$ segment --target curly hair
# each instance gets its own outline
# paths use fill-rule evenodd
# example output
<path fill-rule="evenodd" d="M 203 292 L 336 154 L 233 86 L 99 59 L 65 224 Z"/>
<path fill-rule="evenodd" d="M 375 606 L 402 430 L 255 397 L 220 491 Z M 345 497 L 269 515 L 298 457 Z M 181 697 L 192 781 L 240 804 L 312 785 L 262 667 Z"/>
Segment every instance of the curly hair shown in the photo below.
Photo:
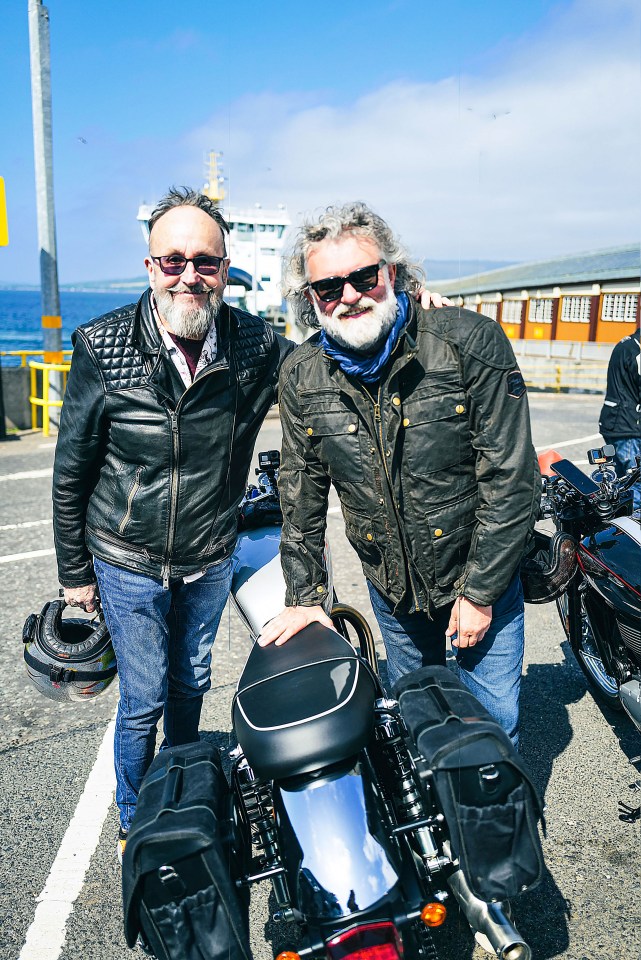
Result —
<path fill-rule="evenodd" d="M 425 276 L 421 265 L 411 260 L 407 251 L 383 219 L 362 202 L 354 202 L 340 206 L 334 205 L 328 207 L 318 219 L 308 219 L 303 222 L 283 263 L 282 291 L 290 306 L 297 321 L 309 327 L 318 328 L 319 324 L 313 306 L 304 295 L 309 285 L 307 270 L 307 258 L 312 246 L 326 239 L 335 240 L 347 233 L 370 238 L 377 244 L 385 261 L 396 266 L 395 292 L 407 291 L 415 294 L 424 283 Z"/>
<path fill-rule="evenodd" d="M 217 204 L 204 194 L 185 186 L 180 187 L 172 186 L 164 197 L 160 199 L 151 213 L 148 223 L 150 236 L 154 226 L 159 219 L 171 209 L 183 206 L 191 206 L 200 209 L 212 218 L 220 227 L 223 239 L 223 247 L 226 252 L 225 235 L 230 233 L 230 229 Z"/>

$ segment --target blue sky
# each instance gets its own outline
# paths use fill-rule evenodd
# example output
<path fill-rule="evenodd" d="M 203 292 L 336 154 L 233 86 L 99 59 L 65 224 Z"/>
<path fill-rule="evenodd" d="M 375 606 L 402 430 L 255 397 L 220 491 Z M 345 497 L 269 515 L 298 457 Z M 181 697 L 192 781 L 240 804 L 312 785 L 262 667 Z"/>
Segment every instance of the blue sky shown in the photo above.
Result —
<path fill-rule="evenodd" d="M 293 220 L 337 200 L 364 199 L 390 220 L 416 256 L 437 259 L 532 259 L 631 242 L 639 238 L 639 6 L 636 0 L 525 0 L 369 0 L 326 0 L 324 4 L 238 2 L 219 6 L 201 3 L 50 0 L 55 192 L 60 281 L 67 282 L 140 276 L 144 249 L 135 215 L 140 202 L 154 202 L 171 183 L 203 184 L 206 151 L 222 150 L 229 200 L 236 205 L 285 203 Z M 0 176 L 5 177 L 11 245 L 0 249 L 0 282 L 38 282 L 38 257 L 34 185 L 27 0 L 7 0 L 2 13 Z"/>

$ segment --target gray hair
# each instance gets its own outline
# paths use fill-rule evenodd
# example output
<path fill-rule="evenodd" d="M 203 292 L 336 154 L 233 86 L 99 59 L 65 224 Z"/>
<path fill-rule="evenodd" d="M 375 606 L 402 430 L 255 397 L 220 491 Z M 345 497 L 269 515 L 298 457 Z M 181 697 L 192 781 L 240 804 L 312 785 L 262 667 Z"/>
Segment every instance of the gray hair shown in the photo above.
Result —
<path fill-rule="evenodd" d="M 221 229 L 224 250 L 226 250 L 225 239 L 225 234 L 229 234 L 230 229 L 216 202 L 212 200 L 204 194 L 185 186 L 179 187 L 172 186 L 166 195 L 159 200 L 151 213 L 148 223 L 150 236 L 154 226 L 161 217 L 173 208 L 184 206 L 191 206 L 200 209 L 212 218 Z"/>
<path fill-rule="evenodd" d="M 303 295 L 310 283 L 307 273 L 307 258 L 313 245 L 326 239 L 335 240 L 347 233 L 368 237 L 376 242 L 386 263 L 396 265 L 395 292 L 406 291 L 413 294 L 421 288 L 425 280 L 424 271 L 418 263 L 412 261 L 407 251 L 383 219 L 362 202 L 354 202 L 340 206 L 329 206 L 318 220 L 307 219 L 303 222 L 296 236 L 292 247 L 284 258 L 282 287 L 283 295 L 289 303 L 297 320 L 309 327 L 319 328 L 319 324 L 313 306 Z"/>

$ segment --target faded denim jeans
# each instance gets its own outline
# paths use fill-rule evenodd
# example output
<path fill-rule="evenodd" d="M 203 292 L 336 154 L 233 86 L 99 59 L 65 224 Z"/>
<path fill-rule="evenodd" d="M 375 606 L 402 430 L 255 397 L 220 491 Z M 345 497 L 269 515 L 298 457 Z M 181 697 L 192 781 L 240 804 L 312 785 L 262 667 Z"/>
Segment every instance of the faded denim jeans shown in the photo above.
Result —
<path fill-rule="evenodd" d="M 619 476 L 624 476 L 628 469 L 632 469 L 636 467 L 636 456 L 641 456 L 641 438 L 628 438 L 611 441 L 607 441 L 614 445 L 615 449 L 615 465 Z M 641 480 L 632 487 L 633 497 L 633 509 L 638 510 L 641 506 Z"/>
<path fill-rule="evenodd" d="M 460 679 L 500 724 L 510 737 L 514 745 L 518 747 L 519 698 L 524 649 L 524 603 L 521 582 L 517 571 L 504 593 L 493 606 L 492 621 L 486 634 L 476 646 L 461 649 L 455 648 Z M 439 608 L 431 621 L 425 613 L 393 614 L 390 603 L 368 582 L 372 606 L 386 647 L 389 684 L 390 689 L 401 676 L 428 665 L 444 665 L 446 661 L 446 631 L 453 604 Z"/>
<path fill-rule="evenodd" d="M 116 797 L 122 829 L 129 830 L 141 784 L 154 756 L 158 722 L 163 717 L 165 734 L 161 749 L 197 741 L 203 696 L 210 687 L 211 650 L 230 589 L 232 568 L 230 558 L 210 568 L 203 576 L 190 583 L 179 581 L 164 589 L 161 581 L 117 567 L 95 557 L 94 565 L 104 612 L 117 659 L 120 693 L 115 729 L 114 754 L 116 777 Z"/>

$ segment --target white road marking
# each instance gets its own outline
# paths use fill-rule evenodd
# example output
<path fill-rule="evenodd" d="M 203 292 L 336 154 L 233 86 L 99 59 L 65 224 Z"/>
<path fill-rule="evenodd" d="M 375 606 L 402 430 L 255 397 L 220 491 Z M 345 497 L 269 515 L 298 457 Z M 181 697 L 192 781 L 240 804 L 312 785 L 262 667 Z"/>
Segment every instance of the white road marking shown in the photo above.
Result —
<path fill-rule="evenodd" d="M 113 742 L 115 722 L 113 719 L 107 727 L 96 760 L 52 866 L 49 876 L 42 891 L 37 899 L 38 905 L 18 960 L 57 960 L 64 946 L 67 921 L 73 909 L 73 905 L 82 889 L 91 858 L 98 844 L 104 822 L 111 804 L 115 785 L 113 761 Z"/>
<path fill-rule="evenodd" d="M 50 517 L 46 519 L 27 521 L 12 524 L 0 525 L 0 531 L 26 528 L 49 524 L 53 523 Z"/>
<path fill-rule="evenodd" d="M 28 559 L 53 555 L 55 552 L 54 548 L 47 548 L 49 549 L 44 549 L 20 553 L 10 555 L 0 556 L 0 564 L 5 563 L 17 562 Z"/>
<path fill-rule="evenodd" d="M 590 442 L 594 440 L 601 439 L 601 434 L 595 434 L 586 437 L 578 438 L 571 440 L 563 441 L 556 443 L 547 444 L 543 446 L 536 447 L 535 449 L 537 453 L 549 450 L 554 450 L 563 447 L 570 446 L 581 443 Z"/>
<path fill-rule="evenodd" d="M 44 469 L 20 472 L 12 474 L 0 475 L 0 482 L 4 481 L 32 479 L 42 478 L 52 476 L 54 468 L 50 467 Z"/>

